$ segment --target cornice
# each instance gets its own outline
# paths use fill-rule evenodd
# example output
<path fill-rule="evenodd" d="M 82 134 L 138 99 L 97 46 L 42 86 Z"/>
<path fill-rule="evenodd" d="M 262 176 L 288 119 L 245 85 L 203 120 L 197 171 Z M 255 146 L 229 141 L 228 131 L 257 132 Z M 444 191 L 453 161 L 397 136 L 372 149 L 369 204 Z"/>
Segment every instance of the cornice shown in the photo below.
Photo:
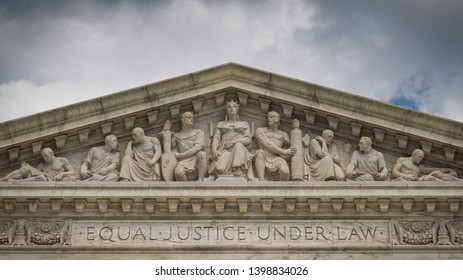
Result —
<path fill-rule="evenodd" d="M 103 213 L 99 207 L 103 204 L 114 204 L 122 212 L 144 214 L 156 211 L 156 207 L 172 213 L 183 212 L 183 214 L 200 213 L 209 215 L 223 213 L 228 207 L 227 215 L 234 215 L 230 208 L 234 209 L 235 214 L 251 212 L 258 215 L 271 213 L 291 216 L 291 213 L 308 214 L 335 214 L 340 213 L 357 215 L 365 212 L 369 215 L 383 215 L 387 213 L 397 215 L 407 214 L 420 215 L 456 215 L 461 213 L 460 205 L 463 200 L 463 183 L 459 182 L 413 182 L 403 183 L 389 182 L 357 184 L 342 182 L 315 182 L 311 183 L 283 182 L 255 182 L 239 184 L 222 184 L 218 185 L 214 182 L 201 182 L 182 183 L 178 182 L 97 184 L 55 182 L 50 184 L 40 183 L 16 182 L 12 184 L 0 183 L 0 212 L 30 215 L 36 213 L 65 212 L 69 215 L 75 215 L 79 213 Z M 62 204 L 70 206 L 66 208 Z"/>
<path fill-rule="evenodd" d="M 133 114 L 142 111 L 146 111 L 184 100 L 189 100 L 232 88 L 238 91 L 244 91 L 259 97 L 268 98 L 291 103 L 318 112 L 371 124 L 383 129 L 387 129 L 413 135 L 431 141 L 435 141 L 456 147 L 463 148 L 463 125 L 458 122 L 406 109 L 352 94 L 268 72 L 233 63 L 229 63 L 215 67 L 105 96 L 0 124 L 0 149 L 22 142 L 85 127 L 100 122 Z"/>

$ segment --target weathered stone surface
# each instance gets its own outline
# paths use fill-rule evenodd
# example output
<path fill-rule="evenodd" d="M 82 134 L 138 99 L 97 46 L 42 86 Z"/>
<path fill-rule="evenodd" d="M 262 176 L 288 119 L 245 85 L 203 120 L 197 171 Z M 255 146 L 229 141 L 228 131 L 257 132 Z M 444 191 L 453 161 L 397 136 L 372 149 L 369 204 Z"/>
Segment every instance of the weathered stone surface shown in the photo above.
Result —
<path fill-rule="evenodd" d="M 462 259 L 463 214 L 460 206 L 463 195 L 463 181 L 389 181 L 396 171 L 405 171 L 397 164 L 399 158 L 411 160 L 413 149 L 423 149 L 424 157 L 417 167 L 421 177 L 432 174 L 431 178 L 441 178 L 439 172 L 458 179 L 463 177 L 463 125 L 457 122 L 416 112 L 298 80 L 231 63 L 213 68 L 0 124 L 0 223 L 0 259 L 97 258 L 172 259 L 180 258 L 211 259 L 224 258 L 311 259 L 418 259 Z M 39 152 L 45 148 L 53 148 L 82 176 L 81 167 L 87 152 L 96 147 L 102 147 L 106 135 L 113 133 L 120 141 L 117 151 L 122 153 L 132 141 L 131 129 L 141 127 L 150 139 L 164 140 L 163 125 L 169 121 L 172 129 L 183 141 L 181 117 L 186 111 L 194 112 L 195 130 L 204 133 L 204 144 L 201 148 L 208 170 L 215 158 L 212 144 L 216 128 L 233 131 L 232 135 L 240 135 L 238 123 L 247 124 L 249 141 L 240 161 L 248 163 L 246 176 L 231 174 L 207 174 L 183 181 L 165 180 L 161 173 L 158 181 L 148 180 L 126 182 L 82 181 L 80 176 L 69 182 L 14 180 L 3 177 L 22 168 L 22 162 L 29 162 L 29 166 L 38 166 L 41 160 Z M 306 147 L 328 128 L 336 131 L 336 137 L 330 144 L 338 153 L 337 165 L 344 173 L 362 135 L 374 139 L 373 148 L 384 155 L 387 177 L 385 181 L 317 181 L 315 176 L 297 176 L 297 160 L 287 160 L 288 171 L 264 181 L 257 180 L 255 160 L 262 143 L 258 129 L 267 127 L 266 114 L 272 110 L 280 114 L 277 133 L 290 135 L 288 144 L 275 147 L 297 150 L 296 155 L 302 154 L 301 141 Z M 239 118 L 223 110 L 230 100 L 239 101 Z M 269 160 L 265 165 L 268 169 L 281 170 L 276 161 Z M 193 148 L 185 148 L 186 158 L 193 157 Z M 228 145 L 234 144 L 234 137 L 222 140 Z M 296 133 L 291 133 L 293 121 L 298 123 Z M 366 154 L 363 160 L 376 164 Z M 151 153 L 142 163 L 154 159 Z M 271 136 L 276 143 L 283 138 Z M 280 155 L 274 149 L 268 155 Z M 190 165 L 183 165 L 185 170 L 190 171 Z M 170 148 L 164 146 L 162 152 L 166 153 Z M 288 174 L 293 181 L 286 180 Z"/>

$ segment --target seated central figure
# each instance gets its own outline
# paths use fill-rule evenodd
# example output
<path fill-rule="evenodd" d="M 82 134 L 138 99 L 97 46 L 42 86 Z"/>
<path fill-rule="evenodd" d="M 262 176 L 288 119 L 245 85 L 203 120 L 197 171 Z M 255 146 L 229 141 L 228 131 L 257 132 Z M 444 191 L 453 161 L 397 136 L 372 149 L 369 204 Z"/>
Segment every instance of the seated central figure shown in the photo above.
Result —
<path fill-rule="evenodd" d="M 239 110 L 239 104 L 232 100 L 226 103 L 226 119 L 217 124 L 211 145 L 211 151 L 213 162 L 210 173 L 215 173 L 218 175 L 223 175 L 246 176 L 251 167 L 250 160 L 251 156 L 248 150 L 251 144 L 251 135 L 249 125 L 247 122 L 239 120 L 238 112 Z"/>

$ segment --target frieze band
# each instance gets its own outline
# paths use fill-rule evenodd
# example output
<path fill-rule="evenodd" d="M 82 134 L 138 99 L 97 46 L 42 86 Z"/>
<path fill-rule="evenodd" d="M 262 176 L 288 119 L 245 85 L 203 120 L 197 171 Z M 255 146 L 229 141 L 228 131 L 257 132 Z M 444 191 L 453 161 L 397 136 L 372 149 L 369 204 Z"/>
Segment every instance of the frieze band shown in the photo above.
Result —
<path fill-rule="evenodd" d="M 77 174 L 67 158 L 55 156 L 53 150 L 48 147 L 41 150 L 43 161 L 35 168 L 25 162 L 19 168 L 0 179 L 4 181 L 77 181 L 195 181 L 227 179 L 270 181 L 386 181 L 460 181 L 455 171 L 448 168 L 427 167 L 421 164 L 426 152 L 420 149 L 415 149 L 410 157 L 398 157 L 391 171 L 387 169 L 383 154 L 372 148 L 372 139 L 365 136 L 359 138 L 359 150 L 345 152 L 342 157 L 333 143 L 334 132 L 327 128 L 321 135 L 311 139 L 308 134 L 302 135 L 298 119 L 293 120 L 290 135 L 280 129 L 280 115 L 274 111 L 267 112 L 267 126 L 257 128 L 253 136 L 249 123 L 239 119 L 239 104 L 232 99 L 225 104 L 225 120 L 218 122 L 211 136 L 210 153 L 205 152 L 206 142 L 205 132 L 194 128 L 194 114 L 186 111 L 181 117 L 182 127 L 178 132 L 171 132 L 171 122 L 167 119 L 159 138 L 145 135 L 143 128 L 137 127 L 132 130 L 132 136 L 122 157 L 117 150 L 118 140 L 114 135 L 106 136 L 104 146 L 91 148 L 83 161 Z M 254 138 L 258 149 L 250 150 Z M 347 148 L 352 147 L 352 143 L 346 143 Z"/>
<path fill-rule="evenodd" d="M 251 222 L 241 221 L 145 221 L 63 221 L 38 221 L 18 220 L 17 221 L 0 223 L 0 246 L 40 246 L 95 247 L 115 246 L 126 247 L 141 246 L 145 247 L 168 246 L 195 246 L 218 245 L 223 246 L 246 245 L 273 245 L 333 246 L 370 245 L 380 246 L 401 245 L 414 246 L 418 245 L 441 246 L 462 246 L 463 221 L 427 221 L 387 220 L 341 220 L 255 221 Z"/>

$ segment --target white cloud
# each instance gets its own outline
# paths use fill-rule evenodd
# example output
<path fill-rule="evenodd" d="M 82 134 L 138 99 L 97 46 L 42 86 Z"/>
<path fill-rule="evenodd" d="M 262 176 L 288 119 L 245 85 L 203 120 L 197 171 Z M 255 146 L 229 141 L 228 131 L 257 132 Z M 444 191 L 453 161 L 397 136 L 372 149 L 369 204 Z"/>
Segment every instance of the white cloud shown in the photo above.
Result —
<path fill-rule="evenodd" d="M 461 51 L 463 44 L 456 36 L 461 32 L 456 27 L 461 19 L 454 10 L 433 5 L 433 9 L 414 5 L 410 3 L 383 2 L 374 6 L 367 1 L 359 4 L 305 1 L 301 0 L 281 1 L 197 1 L 144 2 L 132 1 L 111 2 L 79 1 L 34 7 L 12 17 L 0 17 L 0 65 L 10 66 L 0 70 L 0 121 L 32 113 L 180 75 L 232 61 L 292 77 L 385 101 L 394 98 L 403 81 L 418 73 L 426 73 L 433 84 L 419 109 L 455 119 L 463 119 L 463 113 L 453 107 L 462 102 L 460 77 L 448 74 L 462 72 Z M 430 42 L 434 34 L 438 34 L 439 42 Z M 20 103 L 28 103 L 15 108 Z"/>
<path fill-rule="evenodd" d="M 68 81 L 63 81 L 39 85 L 34 82 L 23 80 L 14 81 L 0 85 L 0 101 L 2 108 L 0 112 L 0 121 L 4 121 L 25 116 L 33 112 L 40 112 L 63 106 L 69 104 L 93 98 L 97 95 L 94 91 L 102 90 L 102 85 L 76 85 Z"/>

